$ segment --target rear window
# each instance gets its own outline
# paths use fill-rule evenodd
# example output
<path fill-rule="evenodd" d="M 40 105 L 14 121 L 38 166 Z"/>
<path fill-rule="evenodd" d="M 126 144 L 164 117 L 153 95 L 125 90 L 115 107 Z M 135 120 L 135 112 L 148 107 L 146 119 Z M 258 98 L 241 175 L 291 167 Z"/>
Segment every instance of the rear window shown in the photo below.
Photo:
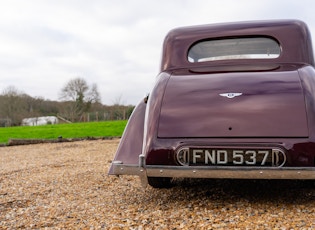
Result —
<path fill-rule="evenodd" d="M 281 49 L 279 43 L 275 40 L 271 38 L 267 37 L 240 37 L 238 38 L 228 38 L 224 39 L 208 40 L 195 43 L 189 50 L 188 55 L 188 61 L 193 63 L 196 62 L 201 62 L 221 60 L 238 59 L 272 59 L 276 58 L 280 56 Z"/>

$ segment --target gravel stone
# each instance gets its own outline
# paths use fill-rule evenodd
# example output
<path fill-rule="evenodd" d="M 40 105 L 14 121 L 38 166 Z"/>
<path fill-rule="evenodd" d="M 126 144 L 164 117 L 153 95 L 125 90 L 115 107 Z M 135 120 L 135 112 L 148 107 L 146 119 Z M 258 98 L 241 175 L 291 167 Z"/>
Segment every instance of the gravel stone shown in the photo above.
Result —
<path fill-rule="evenodd" d="M 100 140 L 59 143 L 50 143 L 21 146 L 0 147 L 0 229 L 133 229 L 231 229 L 315 229 L 315 195 L 314 182 L 305 181 L 231 180 L 196 179 L 178 179 L 173 181 L 175 186 L 169 189 L 142 188 L 138 177 L 132 176 L 115 177 L 106 175 L 118 144 L 119 139 L 112 140 Z"/>

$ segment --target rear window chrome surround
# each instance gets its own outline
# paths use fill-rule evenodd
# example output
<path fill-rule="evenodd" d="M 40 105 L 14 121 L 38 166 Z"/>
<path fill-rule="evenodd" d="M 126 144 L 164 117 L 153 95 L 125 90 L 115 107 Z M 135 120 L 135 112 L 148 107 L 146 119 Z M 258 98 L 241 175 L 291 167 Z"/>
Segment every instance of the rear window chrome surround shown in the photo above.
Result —
<path fill-rule="evenodd" d="M 187 55 L 187 60 L 191 63 L 210 62 L 212 61 L 248 59 L 275 59 L 280 57 L 282 50 L 279 42 L 275 38 L 266 36 L 242 36 L 238 37 L 228 37 L 205 40 L 200 40 L 194 43 L 189 49 Z"/>

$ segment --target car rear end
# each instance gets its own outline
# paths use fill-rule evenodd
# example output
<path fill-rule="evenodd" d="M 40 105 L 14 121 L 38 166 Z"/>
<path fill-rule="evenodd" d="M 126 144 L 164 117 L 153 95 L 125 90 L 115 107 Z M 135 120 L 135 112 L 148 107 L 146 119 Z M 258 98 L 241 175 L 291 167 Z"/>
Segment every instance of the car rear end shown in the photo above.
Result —
<path fill-rule="evenodd" d="M 181 70 L 179 75 L 174 72 L 169 79 L 161 103 L 159 118 L 156 124 L 157 131 L 155 138 L 150 141 L 151 145 L 146 155 L 144 165 L 148 177 L 180 177 L 215 178 L 279 179 L 315 179 L 314 166 L 315 146 L 309 137 L 308 117 L 305 102 L 305 97 L 299 73 L 299 67 L 295 67 L 283 65 L 272 71 L 254 72 L 244 72 L 192 74 Z"/>

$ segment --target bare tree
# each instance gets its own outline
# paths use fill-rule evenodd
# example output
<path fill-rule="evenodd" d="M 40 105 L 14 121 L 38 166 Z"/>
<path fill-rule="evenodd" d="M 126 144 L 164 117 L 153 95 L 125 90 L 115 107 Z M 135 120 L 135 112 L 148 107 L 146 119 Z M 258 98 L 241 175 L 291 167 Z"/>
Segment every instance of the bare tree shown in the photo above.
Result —
<path fill-rule="evenodd" d="M 61 89 L 60 98 L 60 99 L 65 101 L 69 101 L 73 102 L 69 104 L 68 111 L 68 118 L 74 121 L 78 120 L 82 120 L 82 117 L 85 112 L 89 111 L 90 108 L 92 103 L 100 103 L 100 95 L 98 91 L 96 83 L 91 85 L 93 86 L 89 86 L 86 81 L 82 78 L 78 77 L 79 78 L 72 79 Z"/>
<path fill-rule="evenodd" d="M 115 106 L 119 106 L 124 104 L 124 101 L 122 99 L 122 94 L 118 95 L 120 96 L 115 97 L 115 99 L 113 101 L 113 105 Z"/>
<path fill-rule="evenodd" d="M 2 91 L 2 95 L 11 96 L 18 96 L 22 94 L 23 94 L 23 92 L 18 90 L 15 86 L 9 86 Z"/>
<path fill-rule="evenodd" d="M 98 92 L 98 88 L 96 84 L 94 82 L 90 88 L 90 89 L 87 94 L 86 96 L 87 100 L 88 101 L 92 103 L 100 103 L 101 99 L 100 101 L 100 93 Z"/>
<path fill-rule="evenodd" d="M 1 95 L 0 108 L 0 117 L 8 119 L 12 120 L 11 121 L 12 125 L 19 125 L 24 115 L 26 105 L 22 99 L 22 95 L 26 95 L 13 86 L 8 86 L 10 87 L 5 88 L 2 93 Z"/>

